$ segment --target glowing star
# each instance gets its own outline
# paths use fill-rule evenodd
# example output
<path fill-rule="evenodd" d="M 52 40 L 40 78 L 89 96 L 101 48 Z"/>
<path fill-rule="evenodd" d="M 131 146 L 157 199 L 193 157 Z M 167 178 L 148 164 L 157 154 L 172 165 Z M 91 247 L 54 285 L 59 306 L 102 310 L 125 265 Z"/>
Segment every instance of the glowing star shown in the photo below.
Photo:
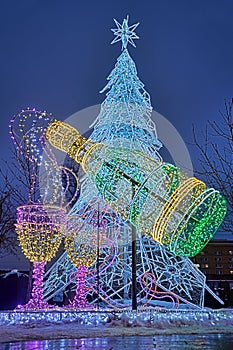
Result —
<path fill-rule="evenodd" d="M 129 27 L 128 24 L 129 15 L 127 18 L 123 20 L 122 26 L 115 18 L 114 21 L 117 27 L 117 29 L 111 29 L 116 36 L 112 42 L 110 43 L 113 44 L 121 40 L 122 42 L 122 50 L 127 48 L 128 42 L 134 47 L 136 47 L 133 40 L 138 39 L 140 39 L 139 38 L 134 31 L 137 27 L 140 24 L 138 23 L 137 23 Z"/>

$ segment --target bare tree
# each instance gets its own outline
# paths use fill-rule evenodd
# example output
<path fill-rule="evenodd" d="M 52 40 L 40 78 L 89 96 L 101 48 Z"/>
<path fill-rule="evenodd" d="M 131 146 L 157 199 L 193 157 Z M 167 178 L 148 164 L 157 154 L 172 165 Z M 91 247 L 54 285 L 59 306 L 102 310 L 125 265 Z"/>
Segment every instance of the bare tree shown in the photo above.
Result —
<path fill-rule="evenodd" d="M 220 112 L 220 118 L 216 121 L 212 122 L 208 121 L 204 134 L 201 139 L 198 139 L 194 126 L 193 129 L 193 133 L 194 143 L 199 152 L 199 170 L 196 171 L 199 177 L 201 177 L 208 185 L 218 189 L 225 198 L 227 202 L 228 209 L 227 214 L 221 228 L 224 232 L 233 233 L 233 119 L 232 115 L 233 107 L 233 98 L 229 101 L 225 101 L 225 105 L 224 112 Z"/>
<path fill-rule="evenodd" d="M 17 238 L 14 232 L 14 228 L 15 220 L 14 210 L 12 206 L 12 198 L 11 196 L 13 192 L 11 186 L 9 186 L 10 182 L 7 174 L 3 175 L 1 172 L 1 176 L 0 201 L 0 257 L 9 254 L 16 254 L 18 245 Z"/>
<path fill-rule="evenodd" d="M 0 192 L 0 256 L 11 254 L 18 255 L 20 250 L 16 232 L 15 233 L 16 214 L 16 210 L 18 206 L 24 205 L 30 202 L 36 202 L 39 195 L 39 187 L 34 183 L 38 180 L 35 177 L 36 170 L 37 165 L 33 163 L 16 149 L 11 149 L 11 160 L 5 161 L 5 166 L 1 167 L 0 172 L 1 185 Z M 30 262 L 27 296 L 28 301 L 30 297 L 32 284 L 32 266 L 34 265 Z"/>
<path fill-rule="evenodd" d="M 16 214 L 16 208 L 28 201 L 28 194 L 31 182 L 30 165 L 25 158 L 22 157 L 14 148 L 11 152 L 11 158 L 4 162 L 0 169 L 0 217 L 0 256 L 3 256 L 7 254 L 18 254 L 19 243 L 15 232 Z"/>

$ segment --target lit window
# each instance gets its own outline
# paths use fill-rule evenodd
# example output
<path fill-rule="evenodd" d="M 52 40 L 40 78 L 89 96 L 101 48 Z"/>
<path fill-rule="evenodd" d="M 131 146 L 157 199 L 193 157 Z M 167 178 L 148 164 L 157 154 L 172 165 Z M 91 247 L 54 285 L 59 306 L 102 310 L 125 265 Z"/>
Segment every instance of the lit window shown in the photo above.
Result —
<path fill-rule="evenodd" d="M 230 270 L 230 274 L 233 274 L 233 270 Z"/>
<path fill-rule="evenodd" d="M 215 255 L 222 255 L 222 251 L 218 250 L 220 251 L 215 251 Z"/>
<path fill-rule="evenodd" d="M 223 268 L 223 265 L 221 264 L 216 264 L 216 268 Z"/>
<path fill-rule="evenodd" d="M 222 261 L 222 258 L 221 257 L 217 257 L 216 256 L 215 261 Z"/>
<path fill-rule="evenodd" d="M 209 267 L 208 264 L 201 264 L 201 268 L 208 268 Z"/>
<path fill-rule="evenodd" d="M 230 255 L 233 255 L 233 251 L 231 249 L 229 252 Z"/>
<path fill-rule="evenodd" d="M 208 258 L 206 257 L 202 258 L 201 257 L 201 261 L 206 262 L 208 261 Z"/>

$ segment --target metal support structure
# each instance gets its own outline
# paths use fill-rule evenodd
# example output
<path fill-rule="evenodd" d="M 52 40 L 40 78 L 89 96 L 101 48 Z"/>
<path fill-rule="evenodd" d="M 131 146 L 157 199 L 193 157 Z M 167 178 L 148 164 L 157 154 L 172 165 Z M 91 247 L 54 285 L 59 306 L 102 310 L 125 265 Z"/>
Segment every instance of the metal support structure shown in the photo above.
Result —
<path fill-rule="evenodd" d="M 97 225 L 97 265 L 96 263 L 97 271 L 97 289 L 98 301 L 97 306 L 99 310 L 100 293 L 100 234 L 99 230 L 100 226 L 100 217 L 99 219 L 100 212 L 100 207 L 98 202 L 98 209 L 97 216 L 98 214 Z"/>
<path fill-rule="evenodd" d="M 132 225 L 132 292 L 132 310 L 137 310 L 137 252 L 136 235 L 136 230 L 135 226 Z"/>

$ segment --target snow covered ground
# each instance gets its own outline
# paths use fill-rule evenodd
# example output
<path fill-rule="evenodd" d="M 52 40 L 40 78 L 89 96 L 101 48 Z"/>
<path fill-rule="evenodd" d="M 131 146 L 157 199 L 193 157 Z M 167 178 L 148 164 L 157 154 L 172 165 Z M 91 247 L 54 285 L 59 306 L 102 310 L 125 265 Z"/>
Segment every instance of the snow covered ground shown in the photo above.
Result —
<path fill-rule="evenodd" d="M 109 311 L 69 311 L 21 312 L 9 311 L 0 313 L 0 342 L 35 340 L 50 339 L 68 339 L 94 337 L 102 337 L 122 335 L 155 335 L 170 334 L 233 333 L 233 309 L 222 309 L 220 310 L 204 310 L 200 311 L 186 310 L 152 310 L 133 312 L 127 311 L 123 312 Z"/>

